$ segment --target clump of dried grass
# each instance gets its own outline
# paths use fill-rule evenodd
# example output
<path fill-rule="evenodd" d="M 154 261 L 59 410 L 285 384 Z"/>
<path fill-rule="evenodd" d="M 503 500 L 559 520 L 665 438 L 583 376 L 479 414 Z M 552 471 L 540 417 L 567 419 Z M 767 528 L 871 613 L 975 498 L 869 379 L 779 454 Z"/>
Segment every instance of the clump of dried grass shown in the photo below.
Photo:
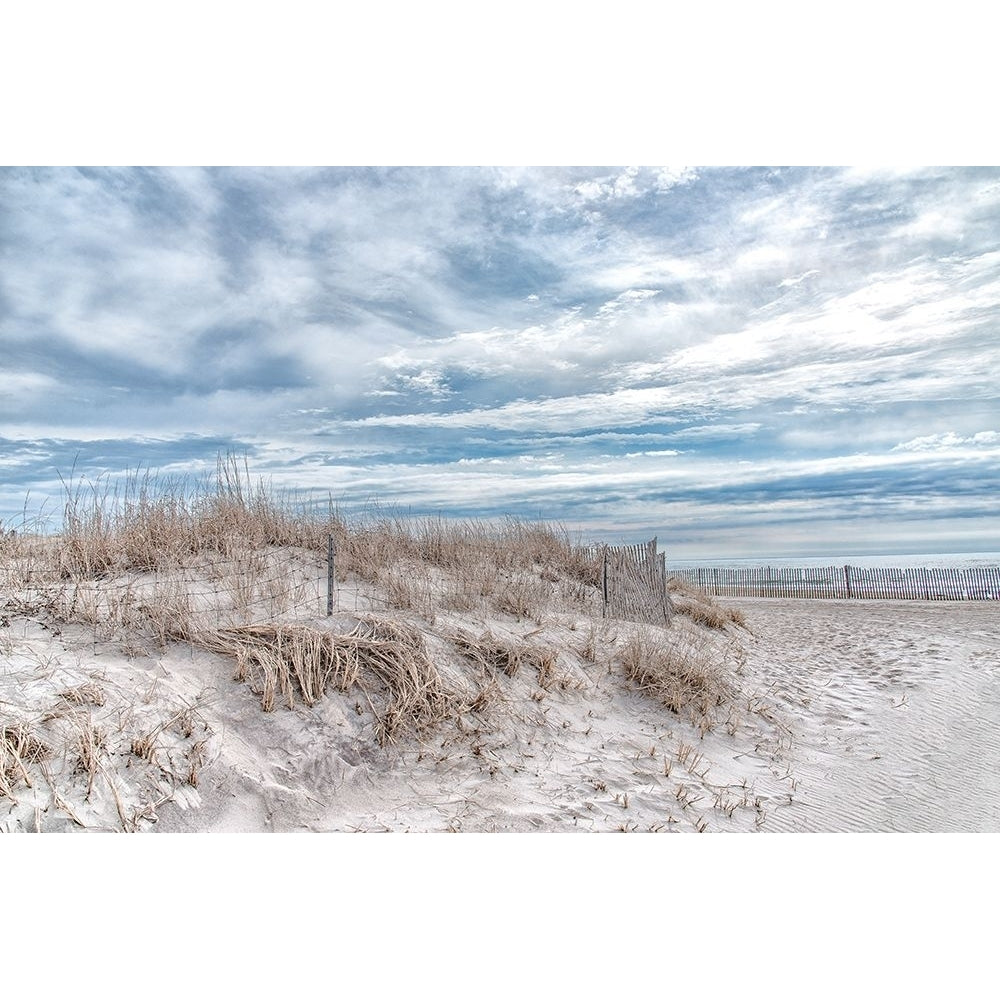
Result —
<path fill-rule="evenodd" d="M 641 691 L 655 698 L 676 714 L 686 716 L 704 731 L 711 729 L 715 721 L 716 709 L 733 698 L 735 691 L 718 661 L 717 652 L 697 636 L 680 632 L 665 632 L 654 634 L 648 631 L 637 631 L 625 642 L 620 651 L 619 658 L 627 678 L 638 686 Z"/>
<path fill-rule="evenodd" d="M 341 634 L 297 624 L 261 624 L 223 629 L 198 641 L 208 648 L 237 658 L 236 679 L 245 681 L 260 696 L 263 710 L 272 711 L 279 695 L 293 708 L 296 694 L 310 707 L 331 688 L 344 692 L 357 685 L 376 713 L 375 733 L 380 744 L 392 743 L 402 730 L 418 731 L 451 717 L 459 716 L 467 706 L 464 697 L 449 688 L 427 655 L 420 633 L 402 623 L 366 616 L 351 633 Z M 376 708 L 371 695 L 381 699 L 381 708 Z"/>
<path fill-rule="evenodd" d="M 699 625 L 718 630 L 722 630 L 729 624 L 734 624 L 742 627 L 746 627 L 746 618 L 741 610 L 734 608 L 727 608 L 720 606 L 714 602 L 696 601 L 675 601 L 675 607 L 679 613 L 685 615 Z"/>
<path fill-rule="evenodd" d="M 87 704 L 100 707 L 105 704 L 106 696 L 104 690 L 95 683 L 90 682 L 77 685 L 59 692 L 59 696 L 72 704 L 79 705 Z"/>
<path fill-rule="evenodd" d="M 487 631 L 476 637 L 462 631 L 456 631 L 449 639 L 462 655 L 477 664 L 488 679 L 495 679 L 498 672 L 514 678 L 522 664 L 534 669 L 540 686 L 547 690 L 555 683 L 561 682 L 562 687 L 568 686 L 567 679 L 556 673 L 556 653 L 552 650 L 500 638 Z"/>
<path fill-rule="evenodd" d="M 0 795 L 12 797 L 15 786 L 22 780 L 29 788 L 32 784 L 28 765 L 45 760 L 51 753 L 51 749 L 37 737 L 25 722 L 15 721 L 0 725 Z"/>
<path fill-rule="evenodd" d="M 510 677 L 516 676 L 521 664 L 532 657 L 533 650 L 525 645 L 502 640 L 488 631 L 477 637 L 462 631 L 457 631 L 449 638 L 462 655 L 479 665 L 487 677 L 493 678 L 498 672 Z"/>
<path fill-rule="evenodd" d="M 745 615 L 740 609 L 723 607 L 707 591 L 672 576 L 668 581 L 668 589 L 671 593 L 674 606 L 678 613 L 686 616 L 696 623 L 711 629 L 722 630 L 731 623 L 743 628 L 747 628 Z"/>
<path fill-rule="evenodd" d="M 102 728 L 95 724 L 90 715 L 82 712 L 72 717 L 72 723 L 75 730 L 71 748 L 75 753 L 75 773 L 87 775 L 87 798 L 91 795 L 96 777 L 101 769 L 101 761 L 107 751 L 107 737 Z"/>

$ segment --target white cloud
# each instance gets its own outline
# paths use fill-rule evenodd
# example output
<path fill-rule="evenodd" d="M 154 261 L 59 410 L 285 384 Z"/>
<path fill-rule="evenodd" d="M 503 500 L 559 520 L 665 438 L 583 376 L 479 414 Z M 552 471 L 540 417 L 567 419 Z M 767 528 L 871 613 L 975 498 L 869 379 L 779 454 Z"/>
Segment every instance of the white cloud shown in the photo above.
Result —
<path fill-rule="evenodd" d="M 820 273 L 817 269 L 811 269 L 797 276 L 784 279 L 779 283 L 779 287 L 792 287 L 811 277 Z"/>
<path fill-rule="evenodd" d="M 59 389 L 59 383 L 53 378 L 45 374 L 36 372 L 6 372 L 0 371 L 0 399 L 4 400 L 9 406 L 23 406 L 36 400 L 38 396 L 49 394 Z"/>
<path fill-rule="evenodd" d="M 674 167 L 662 167 L 656 172 L 655 183 L 658 190 L 665 191 L 677 186 L 691 183 L 696 180 L 698 175 L 695 168 L 688 166 Z"/>
<path fill-rule="evenodd" d="M 628 459 L 640 457 L 673 457 L 683 453 L 677 450 L 667 449 L 663 450 L 649 450 L 637 452 L 627 452 L 624 457 Z"/>
<path fill-rule="evenodd" d="M 995 448 L 1000 447 L 1000 432 L 992 431 L 981 431 L 972 435 L 963 437 L 953 432 L 939 433 L 917 437 L 897 445 L 891 450 L 894 452 L 945 452 L 965 448 Z"/>

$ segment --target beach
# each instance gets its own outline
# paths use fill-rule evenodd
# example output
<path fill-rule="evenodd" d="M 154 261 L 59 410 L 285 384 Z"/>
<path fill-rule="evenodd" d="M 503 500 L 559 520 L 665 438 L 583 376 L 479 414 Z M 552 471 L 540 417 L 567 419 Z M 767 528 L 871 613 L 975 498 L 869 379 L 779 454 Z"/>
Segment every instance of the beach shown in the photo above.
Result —
<path fill-rule="evenodd" d="M 842 601 L 743 600 L 739 601 L 755 634 L 748 647 L 750 668 L 759 683 L 783 706 L 794 734 L 787 758 L 795 781 L 787 801 L 770 810 L 769 829 L 787 831 L 1000 831 L 1000 602 Z"/>
<path fill-rule="evenodd" d="M 746 654 L 746 686 L 770 718 L 747 717 L 736 738 L 723 732 L 701 734 L 606 677 L 587 692 L 552 692 L 532 718 L 520 724 L 516 741 L 484 739 L 480 754 L 459 743 L 435 744 L 433 759 L 414 749 L 383 752 L 360 743 L 332 753 L 321 723 L 278 716 L 265 721 L 252 710 L 243 711 L 239 747 L 259 746 L 265 724 L 282 721 L 288 740 L 281 751 L 235 753 L 237 779 L 230 764 L 203 809 L 165 809 L 161 829 L 234 829 L 559 831 L 984 832 L 1000 832 L 1000 603 L 785 601 L 739 601 L 752 631 L 736 637 Z"/>
<path fill-rule="evenodd" d="M 719 599 L 677 588 L 672 596 L 678 612 L 663 626 L 603 618 L 595 590 L 563 569 L 512 577 L 492 598 L 462 596 L 436 571 L 416 564 L 376 585 L 347 572 L 338 586 L 334 615 L 317 614 L 322 594 L 269 621 L 258 608 L 258 625 L 199 631 L 191 622 L 217 620 L 219 609 L 206 606 L 185 624 L 149 628 L 151 595 L 209 594 L 194 569 L 148 581 L 96 580 L 40 602 L 8 600 L 3 617 L 4 667 L 0 680 L 5 753 L 0 825 L 6 831 L 263 832 L 878 832 L 1000 831 L 1000 602 Z M 360 673 L 312 689 L 310 677 L 270 675 L 261 651 L 331 649 L 333 657 L 355 655 Z M 300 599 L 316 575 L 307 552 L 275 550 L 255 564 L 291 583 Z M 392 668 L 418 672 L 425 702 L 404 705 L 386 672 L 386 649 L 402 659 Z M 233 582 L 210 592 L 232 601 Z M 363 672 L 382 669 L 377 684 Z"/>

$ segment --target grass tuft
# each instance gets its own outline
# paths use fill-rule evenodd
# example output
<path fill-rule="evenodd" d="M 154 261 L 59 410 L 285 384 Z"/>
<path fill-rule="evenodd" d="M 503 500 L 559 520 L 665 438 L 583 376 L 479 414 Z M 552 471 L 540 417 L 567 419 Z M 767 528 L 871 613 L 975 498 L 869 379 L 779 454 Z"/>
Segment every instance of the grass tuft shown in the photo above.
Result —
<path fill-rule="evenodd" d="M 696 636 L 687 633 L 638 631 L 625 642 L 618 655 L 626 677 L 645 693 L 655 698 L 675 714 L 686 716 L 704 732 L 711 729 L 715 724 L 716 709 L 732 699 L 735 692 L 715 653 Z"/>
<path fill-rule="evenodd" d="M 740 609 L 723 607 L 716 599 L 703 590 L 676 577 L 671 577 L 668 581 L 668 589 L 671 593 L 674 606 L 677 612 L 688 617 L 697 624 L 716 630 L 724 630 L 730 623 L 746 629 L 747 625 L 745 615 Z"/>
<path fill-rule="evenodd" d="M 236 678 L 245 681 L 260 697 L 263 711 L 273 711 L 279 696 L 292 708 L 297 694 L 308 705 L 313 705 L 331 688 L 344 692 L 357 686 L 372 704 L 372 695 L 379 699 L 382 707 L 376 708 L 375 734 L 380 744 L 392 743 L 403 730 L 420 731 L 447 718 L 460 716 L 467 706 L 465 699 L 448 687 L 427 655 L 420 632 L 401 623 L 369 616 L 362 619 L 354 630 L 343 635 L 305 625 L 283 624 L 249 625 L 220 630 L 197 641 L 205 647 L 237 658 Z"/>

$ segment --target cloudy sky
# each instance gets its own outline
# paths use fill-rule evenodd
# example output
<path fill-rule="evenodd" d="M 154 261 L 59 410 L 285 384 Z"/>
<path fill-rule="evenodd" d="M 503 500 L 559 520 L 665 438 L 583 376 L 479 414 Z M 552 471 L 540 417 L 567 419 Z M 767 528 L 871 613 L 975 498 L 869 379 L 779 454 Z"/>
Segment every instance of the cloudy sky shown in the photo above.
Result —
<path fill-rule="evenodd" d="M 93 477 L 142 466 L 168 474 L 199 474 L 224 451 L 238 451 L 276 486 L 321 491 L 349 509 L 377 498 L 420 512 L 554 518 L 592 538 L 637 539 L 654 535 L 679 558 L 998 550 L 1000 541 L 1000 169 L 608 168 L 168 169 L 2 169 L 0 178 L 0 518 L 12 524 L 26 505 L 59 514 L 60 474 Z"/>

